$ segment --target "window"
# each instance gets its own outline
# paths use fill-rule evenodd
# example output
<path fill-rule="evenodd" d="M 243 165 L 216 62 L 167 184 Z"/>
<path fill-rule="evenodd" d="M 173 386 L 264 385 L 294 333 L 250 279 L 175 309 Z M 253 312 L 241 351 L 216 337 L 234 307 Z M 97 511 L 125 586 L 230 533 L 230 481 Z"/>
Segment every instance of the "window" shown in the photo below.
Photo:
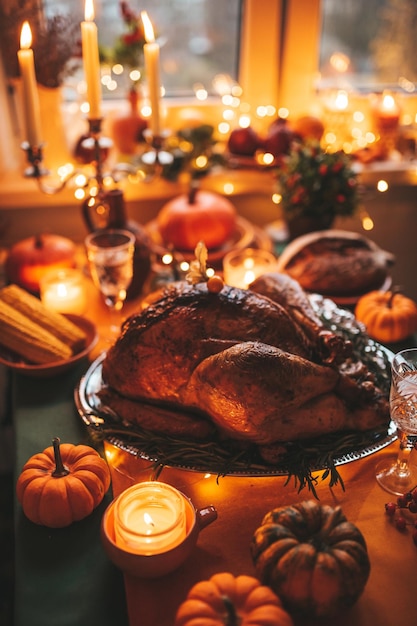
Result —
<path fill-rule="evenodd" d="M 241 0 L 169 0 L 128 0 L 122 3 L 117 0 L 94 0 L 95 20 L 98 27 L 100 48 L 108 61 L 108 71 L 111 71 L 114 59 L 119 57 L 126 61 L 123 73 L 111 74 L 112 82 L 107 82 L 103 89 L 103 97 L 108 98 L 115 96 L 120 97 L 129 82 L 128 74 L 131 69 L 143 70 L 143 59 L 140 54 L 129 55 L 129 36 L 132 45 L 132 24 L 126 23 L 121 7 L 125 4 L 126 12 L 139 19 L 132 21 L 140 24 L 140 11 L 145 10 L 148 14 L 161 47 L 161 80 L 167 96 L 191 95 L 199 85 L 209 92 L 215 91 L 215 77 L 221 74 L 237 78 Z M 74 0 L 46 0 L 46 11 L 50 16 L 59 12 L 63 14 L 74 14 Z M 83 20 L 84 0 L 78 0 L 81 7 L 74 19 Z M 137 68 L 132 67 L 137 58 Z"/>
<path fill-rule="evenodd" d="M 417 41 L 415 34 L 417 23 L 417 3 L 413 0 L 345 0 L 341 3 L 337 0 L 322 0 L 323 18 L 320 55 L 321 85 L 342 88 L 353 88 L 360 91 L 374 91 L 386 88 L 414 92 L 417 80 Z"/>

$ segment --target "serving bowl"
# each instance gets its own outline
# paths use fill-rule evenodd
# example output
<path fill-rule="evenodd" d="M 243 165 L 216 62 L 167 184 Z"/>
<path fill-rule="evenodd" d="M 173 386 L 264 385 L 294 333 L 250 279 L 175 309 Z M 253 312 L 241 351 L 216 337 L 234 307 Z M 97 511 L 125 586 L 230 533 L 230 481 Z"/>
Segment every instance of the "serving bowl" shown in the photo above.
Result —
<path fill-rule="evenodd" d="M 98 339 L 97 329 L 93 323 L 85 317 L 73 314 L 65 314 L 64 316 L 85 332 L 87 338 L 85 347 L 70 358 L 53 362 L 42 364 L 32 364 L 26 361 L 21 357 L 12 353 L 1 347 L 0 348 L 0 363 L 21 374 L 32 377 L 45 378 L 51 377 L 65 372 L 69 370 L 88 356 L 96 344 Z"/>

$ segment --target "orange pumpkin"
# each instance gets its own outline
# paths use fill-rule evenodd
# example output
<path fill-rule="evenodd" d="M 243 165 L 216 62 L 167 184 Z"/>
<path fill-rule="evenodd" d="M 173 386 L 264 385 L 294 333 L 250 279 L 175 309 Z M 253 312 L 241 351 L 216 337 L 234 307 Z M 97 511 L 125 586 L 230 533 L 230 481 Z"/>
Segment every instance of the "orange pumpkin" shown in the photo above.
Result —
<path fill-rule="evenodd" d="M 271 587 L 282 600 L 284 607 L 293 614 L 312 617 L 322 617 L 334 615 L 351 607 L 362 593 L 370 573 L 370 564 L 365 541 L 358 528 L 347 520 L 339 507 L 333 508 L 327 505 L 320 505 L 317 501 L 309 500 L 286 507 L 274 509 L 265 516 L 260 526 L 255 532 L 251 546 L 251 550 L 257 573 L 262 583 Z"/>
<path fill-rule="evenodd" d="M 234 233 L 236 226 L 236 210 L 232 203 L 221 195 L 206 190 L 197 190 L 193 188 L 189 195 L 184 194 L 173 199 L 164 205 L 157 216 L 158 229 L 163 242 L 167 245 L 172 245 L 176 250 L 193 251 L 199 241 L 203 241 L 208 249 L 215 249 L 224 244 Z"/>
<path fill-rule="evenodd" d="M 244 575 L 235 577 L 230 573 L 224 572 L 213 575 L 209 580 L 200 582 L 193 586 L 189 592 L 186 599 L 180 606 L 177 612 L 174 626 L 238 626 L 293 626 L 292 618 L 283 608 L 280 600 L 270 588 L 262 585 L 256 578 Z"/>
<path fill-rule="evenodd" d="M 72 241 L 59 235 L 45 233 L 27 238 L 18 242 L 11 247 L 6 259 L 5 268 L 9 282 L 14 283 L 34 294 L 38 295 L 40 282 L 44 275 L 50 271 L 65 268 L 71 268 L 76 266 L 75 258 L 76 246 Z"/>
<path fill-rule="evenodd" d="M 370 337 L 383 343 L 392 343 L 401 341 L 407 338 L 417 331 L 417 305 L 414 301 L 395 290 L 390 291 L 373 291 L 366 294 L 359 299 L 355 308 L 355 315 L 358 321 L 362 322 L 365 326 Z"/>
<path fill-rule="evenodd" d="M 16 488 L 17 498 L 21 505 L 26 516 L 34 523 L 53 528 L 65 527 L 88 516 L 98 505 L 102 500 L 110 485 L 110 472 L 107 464 L 94 449 L 86 445 L 60 444 L 59 439 L 55 438 L 52 445 L 42 452 L 34 455 L 26 462 L 18 478 Z"/>

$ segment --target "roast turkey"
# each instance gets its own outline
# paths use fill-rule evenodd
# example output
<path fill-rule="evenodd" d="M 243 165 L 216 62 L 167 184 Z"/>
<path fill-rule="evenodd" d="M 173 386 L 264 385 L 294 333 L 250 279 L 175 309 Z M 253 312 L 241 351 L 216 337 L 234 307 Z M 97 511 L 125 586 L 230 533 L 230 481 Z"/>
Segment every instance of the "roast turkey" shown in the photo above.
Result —
<path fill-rule="evenodd" d="M 100 395 L 103 402 L 128 421 L 140 424 L 147 415 L 146 428 L 200 440 L 212 436 L 213 431 L 222 438 L 263 446 L 348 430 L 367 430 L 389 422 L 387 395 L 377 386 L 368 368 L 361 362 L 349 362 L 349 343 L 325 330 L 309 306 L 305 295 L 291 279 L 279 276 L 269 275 L 262 286 L 260 279 L 249 291 L 224 285 L 220 293 L 210 293 L 205 282 L 194 285 L 176 283 L 166 288 L 160 299 L 126 321 L 120 337 L 107 353 L 102 370 L 104 385 Z M 159 407 L 152 419 L 152 405 Z M 270 293 L 257 293 L 254 289 Z"/>

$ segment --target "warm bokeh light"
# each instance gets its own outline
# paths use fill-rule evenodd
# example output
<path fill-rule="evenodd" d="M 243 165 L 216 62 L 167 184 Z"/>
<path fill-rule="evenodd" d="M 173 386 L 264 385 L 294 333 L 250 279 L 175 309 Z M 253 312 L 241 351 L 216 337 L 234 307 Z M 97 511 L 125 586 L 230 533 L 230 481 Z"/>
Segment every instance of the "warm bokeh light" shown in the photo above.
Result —
<path fill-rule="evenodd" d="M 348 71 L 350 64 L 350 58 L 345 54 L 341 52 L 336 52 L 331 55 L 330 60 L 330 65 L 333 69 L 339 73 L 344 73 Z"/>
<path fill-rule="evenodd" d="M 376 186 L 379 192 L 386 192 L 388 189 L 389 187 L 388 182 L 382 179 L 378 181 Z"/>

